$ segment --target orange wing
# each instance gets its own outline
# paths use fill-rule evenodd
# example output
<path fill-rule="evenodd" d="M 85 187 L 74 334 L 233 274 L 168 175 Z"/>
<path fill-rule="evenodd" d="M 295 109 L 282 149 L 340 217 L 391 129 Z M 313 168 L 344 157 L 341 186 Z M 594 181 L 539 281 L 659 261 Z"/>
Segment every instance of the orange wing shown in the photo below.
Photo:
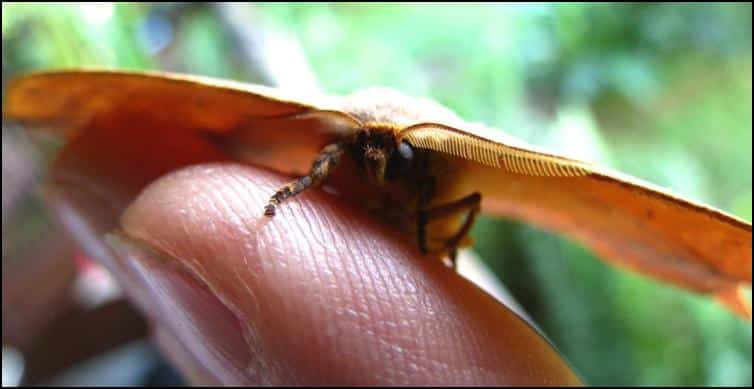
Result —
<path fill-rule="evenodd" d="M 461 129 L 442 124 L 422 123 L 403 129 L 403 138 L 415 146 L 452 155 L 466 165 L 461 189 L 468 192 L 479 190 L 483 195 L 483 210 L 489 213 L 519 219 L 549 230 L 565 234 L 583 243 L 611 262 L 697 292 L 713 294 L 736 313 L 751 319 L 751 307 L 742 288 L 751 286 L 752 229 L 751 224 L 721 211 L 682 198 L 645 182 L 583 162 L 538 150 L 502 133 L 477 126 L 469 126 Z"/>
<path fill-rule="evenodd" d="M 483 194 L 483 209 L 490 213 L 516 218 L 575 238 L 610 261 L 692 290 L 717 295 L 730 309 L 751 318 L 750 303 L 743 297 L 742 286 L 751 287 L 751 224 L 717 210 L 689 201 L 646 183 L 575 160 L 539 151 L 499 132 L 461 122 L 453 113 L 435 104 L 393 93 L 387 94 L 391 109 L 363 110 L 376 99 L 377 92 L 367 91 L 343 100 L 328 96 L 300 96 L 269 88 L 199 77 L 149 73 L 98 71 L 63 71 L 29 75 L 12 81 L 7 94 L 4 117 L 24 122 L 31 127 L 50 126 L 71 138 L 95 119 L 99 128 L 112 121 L 122 127 L 159 128 L 166 126 L 184 131 L 193 131 L 219 146 L 233 157 L 289 174 L 305 174 L 320 148 L 338 138 L 341 126 L 334 114 L 308 115 L 317 112 L 347 112 L 357 119 L 384 119 L 409 130 L 402 136 L 416 146 L 442 152 L 467 167 L 458 184 L 468 191 L 480 190 Z"/>
<path fill-rule="evenodd" d="M 69 139 L 74 137 L 91 122 L 107 123 L 109 117 L 137 126 L 160 124 L 197 133 L 217 144 L 234 157 L 289 174 L 301 174 L 307 171 L 319 150 L 338 136 L 328 116 L 303 116 L 298 120 L 290 118 L 304 113 L 330 109 L 338 104 L 338 98 L 321 95 L 298 95 L 260 86 L 195 76 L 147 72 L 129 72 L 98 70 L 72 70 L 35 73 L 14 79 L 9 86 L 4 111 L 4 117 L 22 122 L 29 128 L 51 129 Z"/>

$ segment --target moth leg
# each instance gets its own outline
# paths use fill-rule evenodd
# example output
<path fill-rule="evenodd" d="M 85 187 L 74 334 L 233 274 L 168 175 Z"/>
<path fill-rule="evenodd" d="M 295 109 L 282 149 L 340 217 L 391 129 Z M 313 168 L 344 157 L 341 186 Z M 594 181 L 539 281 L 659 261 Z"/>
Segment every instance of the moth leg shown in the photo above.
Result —
<path fill-rule="evenodd" d="M 459 229 L 455 236 L 450 239 L 446 244 L 449 248 L 449 254 L 453 270 L 456 270 L 456 262 L 458 245 L 461 241 L 469 232 L 480 210 L 481 196 L 477 191 L 471 195 L 474 202 L 471 206 L 462 226 Z"/>
<path fill-rule="evenodd" d="M 298 194 L 310 187 L 319 185 L 328 176 L 338 163 L 344 151 L 343 145 L 339 142 L 324 147 L 313 164 L 309 174 L 287 184 L 280 189 L 270 198 L 268 203 L 265 207 L 265 215 L 270 217 L 275 215 L 276 207 L 285 200 Z"/>
<path fill-rule="evenodd" d="M 419 249 L 422 254 L 428 254 L 426 232 L 426 227 L 429 221 L 429 217 L 428 213 L 424 211 L 433 196 L 434 196 L 436 188 L 436 183 L 434 177 L 428 176 L 418 182 L 418 191 L 419 195 L 417 207 L 418 211 L 417 220 L 417 238 Z"/>
<path fill-rule="evenodd" d="M 470 230 L 480 209 L 481 199 L 481 193 L 475 192 L 467 196 L 452 202 L 424 210 L 419 212 L 417 223 L 417 233 L 419 248 L 422 253 L 427 253 L 426 227 L 429 221 L 433 219 L 451 216 L 459 212 L 468 210 L 467 216 L 462 225 L 454 235 L 445 242 L 445 246 L 448 252 L 452 266 L 455 269 L 458 245 Z"/>

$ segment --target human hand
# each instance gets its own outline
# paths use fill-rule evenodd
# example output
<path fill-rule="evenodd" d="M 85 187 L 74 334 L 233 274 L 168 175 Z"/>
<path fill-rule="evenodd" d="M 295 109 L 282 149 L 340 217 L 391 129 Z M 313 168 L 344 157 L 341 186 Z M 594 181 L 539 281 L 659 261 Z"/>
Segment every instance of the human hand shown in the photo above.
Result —
<path fill-rule="evenodd" d="M 461 384 L 502 385 L 579 384 L 578 379 L 548 343 L 512 311 L 440 263 L 423 258 L 405 238 L 370 217 L 358 207 L 322 191 L 310 191 L 285 204 L 273 219 L 262 216 L 267 197 L 288 178 L 254 167 L 225 162 L 212 148 L 184 134 L 144 130 L 88 132 L 70 144 L 56 165 L 46 194 L 49 202 L 89 255 L 105 264 L 151 322 L 155 338 L 169 359 L 195 384 L 403 385 Z"/>

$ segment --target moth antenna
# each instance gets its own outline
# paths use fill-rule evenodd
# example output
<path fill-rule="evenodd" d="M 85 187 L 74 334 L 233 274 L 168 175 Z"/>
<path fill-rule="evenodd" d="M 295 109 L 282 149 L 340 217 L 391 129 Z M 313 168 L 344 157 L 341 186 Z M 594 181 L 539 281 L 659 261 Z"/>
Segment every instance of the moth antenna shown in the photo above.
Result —
<path fill-rule="evenodd" d="M 587 163 L 555 155 L 547 154 L 492 142 L 479 136 L 446 125 L 434 123 L 421 123 L 404 128 L 399 134 L 399 139 L 408 141 L 414 147 L 432 150 L 445 153 L 486 165 L 498 168 L 502 168 L 515 173 L 536 176 L 554 176 L 559 177 L 582 176 L 590 173 L 592 169 Z"/>
<path fill-rule="evenodd" d="M 348 122 L 354 128 L 359 128 L 364 126 L 363 123 L 351 115 L 345 112 L 336 110 L 318 110 L 320 109 L 289 115 L 283 116 L 284 118 L 295 119 L 302 119 L 322 117 L 332 117 L 338 120 L 344 120 Z"/>

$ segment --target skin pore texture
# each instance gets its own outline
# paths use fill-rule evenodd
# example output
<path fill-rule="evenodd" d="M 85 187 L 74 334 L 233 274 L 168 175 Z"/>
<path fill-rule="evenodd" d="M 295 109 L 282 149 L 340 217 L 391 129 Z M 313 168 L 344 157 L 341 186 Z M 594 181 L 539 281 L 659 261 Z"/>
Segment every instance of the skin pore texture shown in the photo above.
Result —
<path fill-rule="evenodd" d="M 528 325 L 489 296 L 442 265 L 422 258 L 414 247 L 354 207 L 319 191 L 306 192 L 271 219 L 261 215 L 270 190 L 280 186 L 285 179 L 258 169 L 232 164 L 214 164 L 184 169 L 160 179 L 142 192 L 121 218 L 121 230 L 107 238 L 140 290 L 133 296 L 155 321 L 163 347 L 179 349 L 175 354 L 192 356 L 193 361 L 182 361 L 184 366 L 204 366 L 206 370 L 195 374 L 211 382 L 277 384 L 576 384 L 578 380 L 547 343 Z M 208 323 L 204 315 L 219 319 Z"/>

